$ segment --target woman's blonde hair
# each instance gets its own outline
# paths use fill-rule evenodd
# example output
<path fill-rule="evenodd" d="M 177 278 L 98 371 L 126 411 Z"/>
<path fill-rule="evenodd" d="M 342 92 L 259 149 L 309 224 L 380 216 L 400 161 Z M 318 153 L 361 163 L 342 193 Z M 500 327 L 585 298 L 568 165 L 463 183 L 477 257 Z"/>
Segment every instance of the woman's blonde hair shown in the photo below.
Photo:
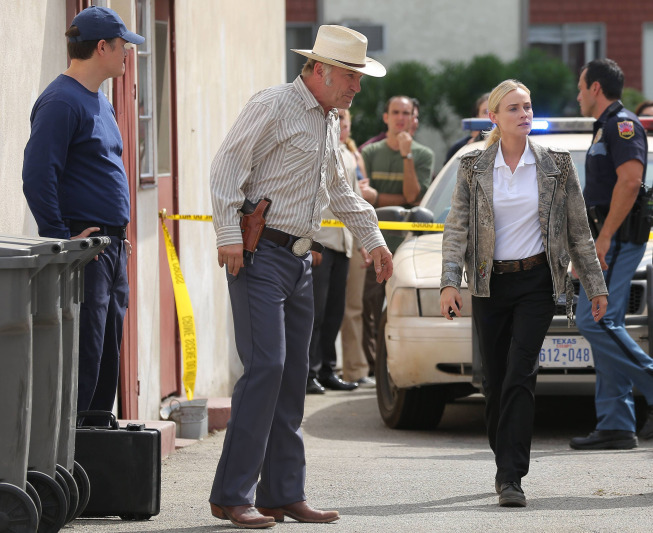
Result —
<path fill-rule="evenodd" d="M 350 151 L 355 154 L 358 150 L 355 141 L 349 136 L 345 139 L 344 143 L 349 150 Z M 343 114 L 351 124 L 351 115 L 349 109 L 344 109 L 338 109 L 344 113 Z"/>
<path fill-rule="evenodd" d="M 514 79 L 508 79 L 497 85 L 491 92 L 488 99 L 488 108 L 490 112 L 496 113 L 498 112 L 501 100 L 509 93 L 520 88 L 530 95 L 530 90 L 522 83 Z M 499 141 L 501 137 L 501 133 L 497 124 L 491 131 L 487 137 L 486 144 L 486 148 Z"/>

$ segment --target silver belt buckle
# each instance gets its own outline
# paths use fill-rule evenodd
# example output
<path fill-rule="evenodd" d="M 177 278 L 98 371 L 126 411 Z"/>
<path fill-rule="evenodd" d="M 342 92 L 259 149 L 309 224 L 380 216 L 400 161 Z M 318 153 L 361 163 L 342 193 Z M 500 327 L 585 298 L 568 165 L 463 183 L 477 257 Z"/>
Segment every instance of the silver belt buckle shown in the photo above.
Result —
<path fill-rule="evenodd" d="M 304 256 L 311 248 L 313 243 L 313 239 L 305 237 L 301 237 L 294 242 L 292 246 L 292 252 L 295 256 L 300 257 Z"/>

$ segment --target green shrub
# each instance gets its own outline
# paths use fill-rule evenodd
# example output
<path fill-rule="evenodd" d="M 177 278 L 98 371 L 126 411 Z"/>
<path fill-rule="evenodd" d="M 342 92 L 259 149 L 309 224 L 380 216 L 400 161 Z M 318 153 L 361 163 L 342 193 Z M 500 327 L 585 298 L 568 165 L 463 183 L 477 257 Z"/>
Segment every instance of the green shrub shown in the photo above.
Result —
<path fill-rule="evenodd" d="M 442 61 L 437 71 L 416 61 L 394 63 L 383 78 L 363 77 L 362 92 L 355 97 L 352 109 L 352 130 L 354 138 L 359 144 L 385 130 L 386 126 L 382 119 L 384 105 L 387 99 L 395 95 L 403 95 L 418 98 L 420 102 L 420 123 L 443 131 L 447 126 L 446 113 L 454 112 L 461 119 L 472 115 L 477 98 L 482 94 L 490 91 L 504 79 L 515 78 L 530 88 L 535 117 L 568 116 L 580 116 L 577 100 L 577 74 L 572 72 L 561 60 L 549 56 L 543 51 L 534 48 L 525 51 L 521 57 L 506 63 L 494 55 L 475 56 L 467 62 Z M 624 105 L 632 111 L 645 97 L 635 89 L 625 88 L 623 98 Z"/>
<path fill-rule="evenodd" d="M 359 144 L 383 131 L 387 128 L 382 118 L 384 106 L 388 98 L 397 95 L 405 95 L 413 98 L 417 98 L 420 102 L 420 122 L 426 124 L 437 127 L 437 106 L 439 99 L 434 88 L 435 77 L 430 68 L 422 63 L 412 61 L 396 63 L 389 68 L 385 77 L 379 78 L 365 76 L 362 81 L 362 90 L 355 98 L 351 109 L 352 119 L 352 131 L 353 137 Z"/>

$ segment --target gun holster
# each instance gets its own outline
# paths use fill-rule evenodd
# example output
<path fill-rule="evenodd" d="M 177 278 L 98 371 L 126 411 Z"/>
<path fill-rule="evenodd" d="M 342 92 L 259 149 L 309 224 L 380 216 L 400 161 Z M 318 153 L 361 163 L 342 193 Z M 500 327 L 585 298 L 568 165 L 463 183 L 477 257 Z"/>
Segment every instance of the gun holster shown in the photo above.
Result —
<path fill-rule="evenodd" d="M 596 239 L 598 236 L 603 226 L 605 219 L 605 214 L 603 210 L 600 206 L 591 206 L 587 208 L 588 221 L 591 233 L 593 238 Z"/>
<path fill-rule="evenodd" d="M 265 226 L 265 217 L 272 201 L 268 198 L 264 198 L 253 204 L 247 198 L 239 211 L 241 215 L 241 220 L 240 224 L 244 250 L 253 253 L 255 251 Z"/>

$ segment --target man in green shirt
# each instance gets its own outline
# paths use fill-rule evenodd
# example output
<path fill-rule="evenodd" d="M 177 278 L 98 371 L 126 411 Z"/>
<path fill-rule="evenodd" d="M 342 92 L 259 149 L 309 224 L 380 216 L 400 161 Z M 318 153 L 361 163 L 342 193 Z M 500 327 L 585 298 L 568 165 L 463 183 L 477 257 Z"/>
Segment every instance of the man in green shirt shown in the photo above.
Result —
<path fill-rule="evenodd" d="M 434 164 L 434 154 L 429 148 L 414 141 L 409 131 L 413 122 L 413 100 L 406 96 L 392 96 L 386 104 L 383 119 L 388 128 L 386 138 L 363 148 L 362 154 L 369 181 L 369 187 L 376 192 L 376 198 L 373 203 L 374 207 L 401 206 L 409 208 L 417 204 L 429 186 Z M 368 362 L 375 359 L 377 329 L 380 321 L 385 293 L 385 283 L 377 284 L 374 269 L 367 272 L 363 301 L 363 347 Z M 403 238 L 384 233 L 387 244 L 392 254 L 397 249 Z"/>

